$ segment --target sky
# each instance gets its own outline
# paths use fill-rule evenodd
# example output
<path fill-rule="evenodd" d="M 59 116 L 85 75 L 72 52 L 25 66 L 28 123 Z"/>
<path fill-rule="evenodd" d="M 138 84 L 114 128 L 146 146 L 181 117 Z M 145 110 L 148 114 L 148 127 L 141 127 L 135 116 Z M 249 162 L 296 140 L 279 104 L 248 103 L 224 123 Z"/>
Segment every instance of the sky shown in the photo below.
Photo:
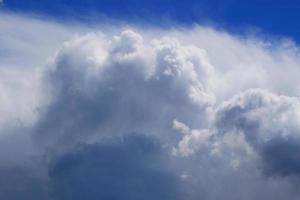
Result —
<path fill-rule="evenodd" d="M 90 22 L 99 20 L 99 17 L 104 17 L 113 18 L 126 21 L 131 21 L 169 27 L 174 24 L 187 25 L 198 23 L 205 24 L 213 24 L 218 27 L 221 27 L 234 32 L 245 32 L 245 29 L 255 28 L 265 33 L 282 36 L 290 37 L 299 42 L 300 28 L 297 20 L 300 16 L 299 11 L 300 5 L 298 0 L 291 0 L 287 1 L 281 0 L 202 0 L 188 0 L 184 1 L 168 0 L 146 0 L 142 1 L 136 0 L 88 0 L 84 1 L 80 0 L 44 0 L 40 1 L 30 0 L 23 1 L 15 0 L 6 0 L 4 9 L 9 11 L 31 13 L 46 15 L 52 18 L 64 20 L 65 19 L 82 20 Z"/>
<path fill-rule="evenodd" d="M 276 200 L 286 199 L 296 200 L 300 198 L 300 87 L 300 67 L 299 30 L 297 22 L 299 15 L 297 1 L 215 1 L 173 1 L 169 0 L 147 1 L 45 0 L 41 1 L 25 0 L 3 0 L 0 7 L 0 199 L 13 200 L 25 199 L 40 200 L 95 200 L 200 200 L 251 200 L 255 199 Z"/>

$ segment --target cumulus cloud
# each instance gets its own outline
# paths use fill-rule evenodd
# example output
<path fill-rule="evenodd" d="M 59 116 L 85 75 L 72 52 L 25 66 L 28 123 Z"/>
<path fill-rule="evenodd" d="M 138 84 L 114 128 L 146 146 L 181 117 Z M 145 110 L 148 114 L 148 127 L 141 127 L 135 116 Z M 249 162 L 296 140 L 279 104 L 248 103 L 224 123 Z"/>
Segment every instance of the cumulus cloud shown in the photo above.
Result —
<path fill-rule="evenodd" d="M 91 34 L 76 39 L 72 42 L 66 43 L 63 49 L 59 52 L 47 77 L 49 84 L 53 91 L 52 102 L 36 124 L 36 137 L 49 143 L 53 140 L 55 144 L 59 142 L 68 143 L 77 142 L 80 138 L 85 140 L 93 135 L 97 137 L 107 134 L 120 134 L 124 132 L 144 132 L 159 135 L 166 135 L 174 118 L 184 119 L 191 124 L 200 125 L 207 107 L 214 103 L 214 96 L 210 87 L 211 65 L 207 61 L 204 52 L 200 49 L 181 45 L 178 41 L 167 39 L 155 40 L 149 44 L 144 44 L 142 36 L 133 31 L 125 31 L 110 40 L 102 36 Z"/>
<path fill-rule="evenodd" d="M 261 90 L 250 90 L 237 96 L 220 106 L 216 113 L 216 126 L 221 135 L 231 131 L 242 132 L 248 144 L 252 146 L 261 158 L 262 158 L 265 172 L 271 175 L 287 176 L 292 175 L 299 176 L 299 158 L 296 153 L 299 146 L 299 125 L 300 103 L 299 98 L 277 95 Z"/>
<path fill-rule="evenodd" d="M 300 146 L 299 129 L 300 111 L 298 71 L 300 65 L 298 47 L 290 41 L 273 42 L 250 36 L 244 38 L 205 27 L 197 26 L 190 29 L 166 30 L 129 28 L 121 30 L 111 27 L 92 27 L 61 25 L 29 18 L 22 18 L 5 14 L 0 24 L 0 28 L 6 31 L 0 35 L 0 44 L 4 47 L 0 54 L 4 58 L 0 64 L 1 75 L 0 136 L 0 176 L 2 181 L 12 177 L 5 187 L 0 187 L 0 197 L 4 199 L 18 199 L 26 197 L 32 199 L 187 199 L 299 199 L 300 158 L 297 153 Z M 31 27 L 32 31 L 15 30 L 16 37 L 11 36 L 13 26 L 8 21 Z M 14 148 L 6 144 L 15 144 Z"/>

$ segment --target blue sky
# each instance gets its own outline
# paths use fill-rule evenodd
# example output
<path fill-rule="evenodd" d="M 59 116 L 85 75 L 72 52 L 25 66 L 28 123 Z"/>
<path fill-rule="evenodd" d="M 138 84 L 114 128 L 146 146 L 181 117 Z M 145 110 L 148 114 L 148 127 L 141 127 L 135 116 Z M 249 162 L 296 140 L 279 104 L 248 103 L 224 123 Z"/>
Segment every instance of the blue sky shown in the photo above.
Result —
<path fill-rule="evenodd" d="M 100 18 L 106 17 L 113 18 L 125 21 L 131 21 L 161 26 L 168 26 L 176 24 L 185 24 L 187 25 L 196 23 L 205 24 L 212 24 L 230 31 L 239 33 L 254 27 L 259 29 L 266 33 L 270 34 L 290 37 L 297 41 L 300 41 L 300 23 L 297 22 L 300 17 L 300 2 L 297 0 L 291 0 L 287 1 L 281 0 L 191 0 L 180 1 L 172 0 L 99 0 L 43 0 L 39 1 L 33 0 L 5 0 L 5 4 L 4 8 L 10 11 L 15 11 L 29 13 L 37 13 L 55 18 L 90 21 L 94 21 Z"/>

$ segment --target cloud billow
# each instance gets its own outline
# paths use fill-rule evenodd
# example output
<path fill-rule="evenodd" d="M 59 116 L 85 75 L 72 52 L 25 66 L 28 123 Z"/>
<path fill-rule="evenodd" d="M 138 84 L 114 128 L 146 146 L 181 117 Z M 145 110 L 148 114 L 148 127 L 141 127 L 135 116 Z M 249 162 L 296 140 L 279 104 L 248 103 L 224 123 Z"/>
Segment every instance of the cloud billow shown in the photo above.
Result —
<path fill-rule="evenodd" d="M 154 47 L 149 47 L 143 44 L 141 36 L 132 31 L 125 31 L 110 44 L 106 44 L 96 35 L 88 35 L 69 43 L 59 52 L 55 62 L 54 70 L 49 72 L 48 80 L 53 92 L 52 102 L 36 124 L 36 138 L 45 138 L 46 142 L 54 141 L 67 143 L 77 140 L 91 138 L 94 132 L 105 134 L 114 134 L 126 132 L 145 132 L 159 134 L 168 130 L 173 119 L 177 117 L 188 119 L 189 123 L 197 124 L 200 120 L 208 105 L 213 104 L 214 97 L 210 90 L 208 81 L 204 80 L 210 78 L 210 64 L 203 64 L 205 59 L 201 50 L 183 47 L 176 41 L 155 41 Z M 196 70 L 203 70 L 203 82 L 199 76 Z M 98 59 L 98 51 L 102 58 Z"/>
<path fill-rule="evenodd" d="M 154 30 L 125 29 L 117 33 L 104 27 L 102 33 L 79 30 L 85 33 L 77 35 L 65 43 L 65 37 L 74 33 L 49 22 L 27 21 L 38 27 L 64 34 L 57 43 L 61 47 L 51 46 L 55 51 L 42 69 L 31 66 L 22 71 L 13 55 L 7 56 L 5 63 L 0 63 L 1 70 L 17 81 L 13 84 L 7 79 L 0 79 L 0 88 L 3 93 L 0 124 L 0 159 L 0 178 L 12 177 L 5 187 L 0 187 L 0 197 L 4 199 L 19 199 L 23 197 L 34 199 L 174 199 L 183 200 L 210 199 L 298 199 L 300 195 L 297 190 L 300 176 L 300 158 L 297 153 L 300 147 L 300 119 L 299 82 L 296 75 L 300 61 L 297 57 L 297 46 L 289 42 L 270 44 L 257 38 L 242 39 L 230 34 L 199 26 L 189 30 Z M 26 58 L 42 57 L 37 53 L 18 50 L 12 45 L 8 45 L 12 52 L 26 53 Z M 7 143 L 14 143 L 17 147 L 11 148 Z M 14 44 L 15 40 L 10 39 L 8 43 Z M 283 74 L 289 77 L 278 79 Z M 9 32 L 3 34 L 8 38 Z M 17 22 L 21 19 L 10 19 Z"/>
<path fill-rule="evenodd" d="M 216 121 L 217 127 L 223 134 L 230 131 L 241 131 L 245 136 L 246 141 L 255 149 L 262 158 L 265 168 L 265 172 L 270 175 L 290 176 L 299 176 L 299 158 L 296 153 L 299 149 L 299 134 L 300 132 L 299 121 L 300 102 L 298 98 L 277 95 L 260 90 L 253 90 L 236 97 L 219 108 Z"/>

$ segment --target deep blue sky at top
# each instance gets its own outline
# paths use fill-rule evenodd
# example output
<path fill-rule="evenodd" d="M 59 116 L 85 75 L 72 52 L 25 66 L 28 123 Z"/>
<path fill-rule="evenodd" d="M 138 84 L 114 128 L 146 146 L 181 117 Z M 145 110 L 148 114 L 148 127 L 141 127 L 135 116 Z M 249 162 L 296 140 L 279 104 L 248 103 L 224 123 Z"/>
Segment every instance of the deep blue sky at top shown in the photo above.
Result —
<path fill-rule="evenodd" d="M 257 27 L 266 33 L 271 34 L 291 37 L 300 43 L 300 0 L 4 0 L 4 5 L 2 9 L 21 12 L 39 14 L 61 19 L 82 20 L 86 22 L 91 22 L 104 17 L 108 17 L 114 19 L 120 19 L 124 21 L 146 23 L 153 25 L 163 26 L 173 24 L 189 25 L 196 23 L 204 24 L 207 23 L 212 23 L 231 31 L 239 31 L 249 27 Z"/>

